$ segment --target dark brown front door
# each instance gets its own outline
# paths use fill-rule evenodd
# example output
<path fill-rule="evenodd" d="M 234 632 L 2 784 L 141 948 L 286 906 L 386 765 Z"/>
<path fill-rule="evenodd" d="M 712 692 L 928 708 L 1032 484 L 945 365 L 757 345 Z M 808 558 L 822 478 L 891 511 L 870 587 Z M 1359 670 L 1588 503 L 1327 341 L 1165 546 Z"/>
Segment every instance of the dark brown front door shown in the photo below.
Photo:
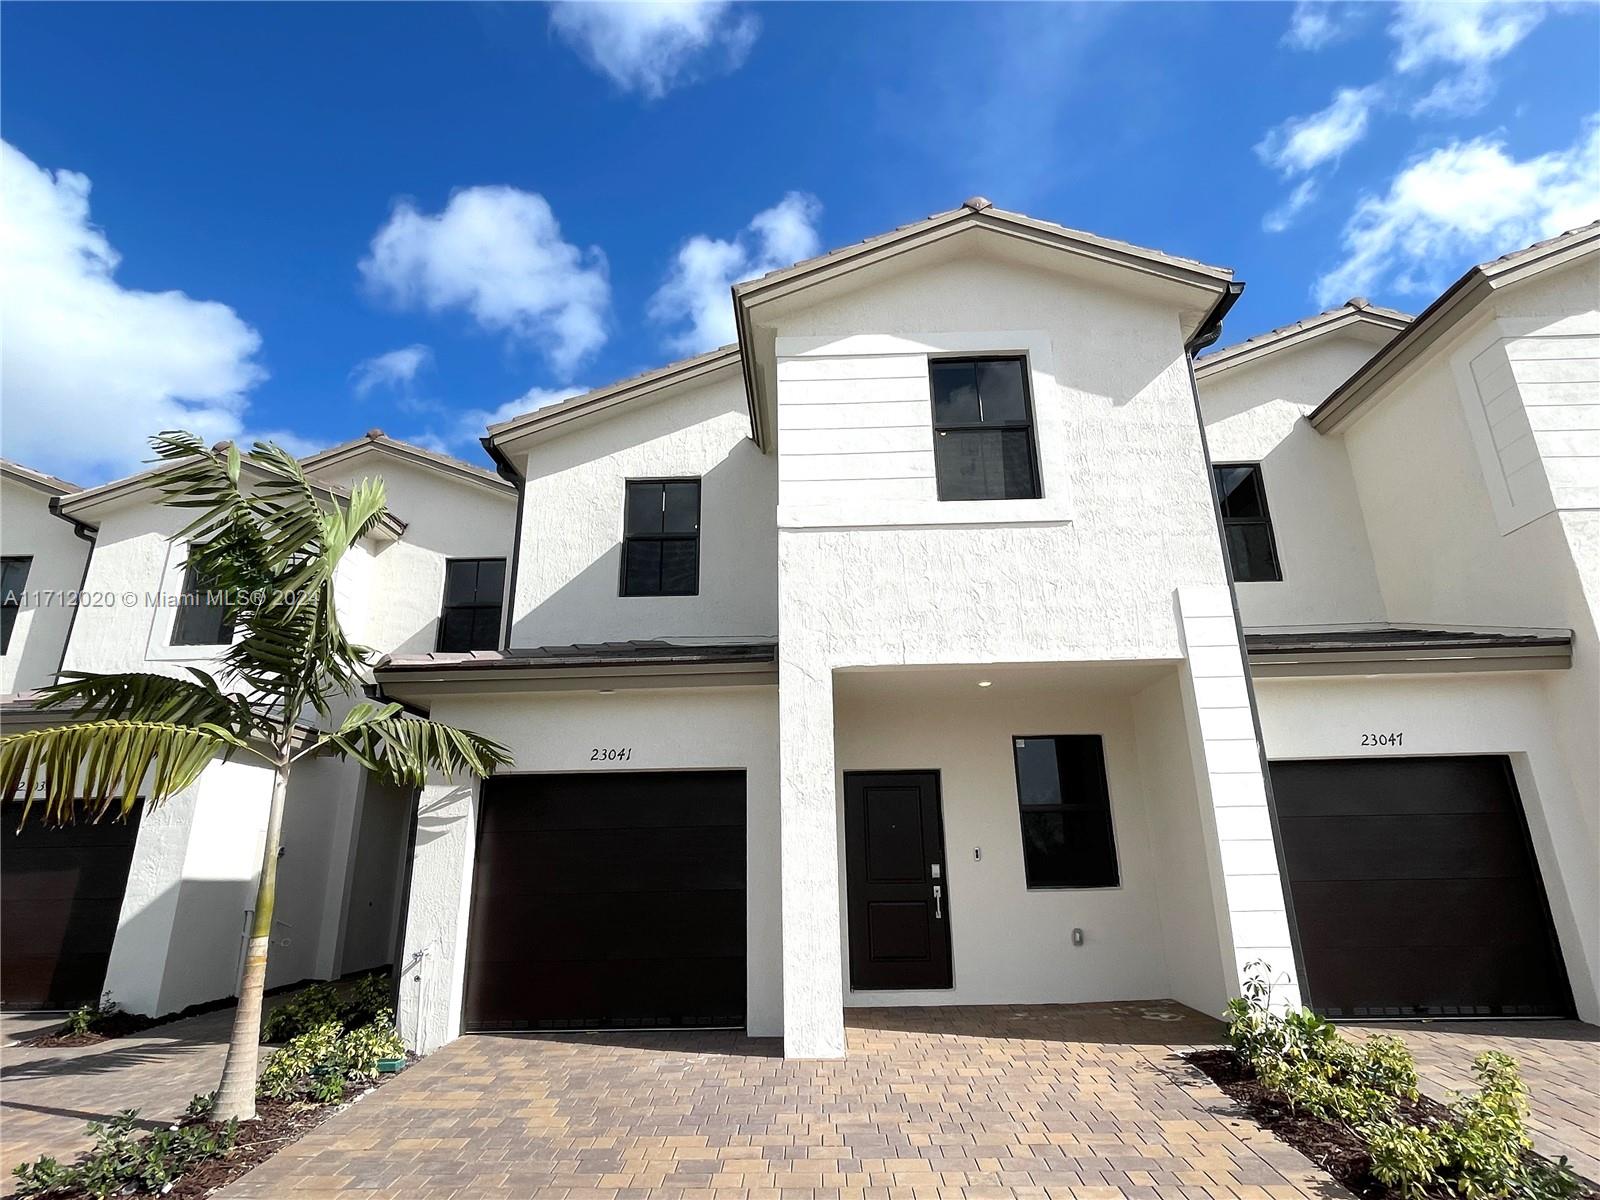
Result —
<path fill-rule="evenodd" d="M 1327 1016 L 1349 1018 L 1428 1016 L 1568 1016 L 1573 1004 L 1509 761 L 1499 755 L 1275 762 L 1271 772 L 1311 1007 Z"/>
<path fill-rule="evenodd" d="M 743 1026 L 746 1000 L 746 785 L 742 772 L 681 771 L 502 776 L 484 782 L 481 798 L 465 980 L 465 1027 L 470 1030 L 708 1026 Z"/>
<path fill-rule="evenodd" d="M 855 990 L 948 988 L 952 986 L 948 882 L 946 876 L 938 776 L 936 772 L 846 773 L 845 779 L 846 861 L 851 984 Z"/>
<path fill-rule="evenodd" d="M 7 802 L 0 817 L 0 957 L 0 1004 L 9 1009 L 60 1009 L 95 1003 L 100 999 L 136 841 L 141 808 L 137 808 L 124 820 L 85 821 L 67 826 L 46 825 L 37 806 L 19 831 L 20 803 Z"/>

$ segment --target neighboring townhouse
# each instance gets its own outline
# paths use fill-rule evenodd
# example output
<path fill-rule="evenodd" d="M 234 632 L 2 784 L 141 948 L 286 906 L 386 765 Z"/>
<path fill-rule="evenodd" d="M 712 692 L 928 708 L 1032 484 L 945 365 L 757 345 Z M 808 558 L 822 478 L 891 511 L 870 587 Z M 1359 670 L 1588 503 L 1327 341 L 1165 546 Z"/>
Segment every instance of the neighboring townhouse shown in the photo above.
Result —
<path fill-rule="evenodd" d="M 73 617 L 72 595 L 82 584 L 91 541 L 82 529 L 59 519 L 53 511 L 58 501 L 79 491 L 77 485 L 0 458 L 0 518 L 4 525 L 3 558 L 0 562 L 0 696 L 23 692 L 55 680 Z"/>
<path fill-rule="evenodd" d="M 494 652 L 393 655 L 376 672 L 380 693 L 507 741 L 517 765 L 482 784 L 425 788 L 413 860 L 400 997 L 402 1031 L 423 1051 L 468 1030 L 724 1024 L 783 1039 L 789 1057 L 842 1055 L 845 1007 L 1175 999 L 1215 1013 L 1257 959 L 1269 963 L 1279 998 L 1344 1016 L 1570 1014 L 1598 1020 L 1595 776 L 1594 450 L 1597 379 L 1594 229 L 1480 268 L 1418 320 L 1359 301 L 1193 362 L 1241 289 L 1228 271 L 997 210 L 981 200 L 733 288 L 739 343 L 492 426 L 484 443 L 523 494 L 505 643 Z M 1536 461 L 1550 484 L 1506 521 L 1487 447 L 1510 472 Z"/>
<path fill-rule="evenodd" d="M 1234 564 L 1309 1000 L 1334 1015 L 1569 1015 L 1600 1021 L 1600 660 L 1596 639 L 1600 567 L 1600 223 L 1474 267 L 1415 320 L 1359 301 L 1201 358 L 1195 371 Z"/>
<path fill-rule="evenodd" d="M 270 773 L 246 761 L 214 763 L 191 788 L 152 811 L 140 807 L 128 821 L 49 829 L 36 820 L 5 842 L 0 868 L 6 935 L 0 953 L 6 1007 L 60 1007 L 95 1001 L 103 991 L 134 1013 L 165 1013 L 234 994 L 254 894 L 270 795 Z M 341 617 L 351 638 L 382 653 L 493 645 L 499 641 L 504 569 L 513 535 L 515 492 L 493 473 L 374 432 L 302 461 L 326 501 L 337 501 L 360 477 L 383 477 L 392 514 L 341 564 L 335 586 Z M 309 760 L 297 768 L 287 801 L 268 986 L 342 975 L 394 962 L 415 796 L 369 775 L 358 763 L 328 757 Z M 71 540 L 75 527 L 93 539 L 88 565 L 71 583 L 83 591 L 71 635 L 35 684 L 53 677 L 58 664 L 70 671 L 214 671 L 231 632 L 223 608 L 205 602 L 203 582 L 188 576 L 181 532 L 193 513 L 161 505 L 153 471 L 62 497 L 54 523 Z M 61 721 L 61 710 L 39 710 L 25 693 L 0 700 L 0 715 L 8 731 Z M 8 503 L 3 536 L 7 555 L 23 536 Z"/>

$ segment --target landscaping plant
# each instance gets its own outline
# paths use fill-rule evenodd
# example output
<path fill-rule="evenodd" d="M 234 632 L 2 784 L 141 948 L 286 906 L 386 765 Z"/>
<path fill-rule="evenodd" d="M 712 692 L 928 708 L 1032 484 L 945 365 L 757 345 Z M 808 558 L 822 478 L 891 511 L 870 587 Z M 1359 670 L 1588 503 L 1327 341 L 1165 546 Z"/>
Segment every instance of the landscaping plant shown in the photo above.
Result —
<path fill-rule="evenodd" d="M 295 1037 L 269 1058 L 261 1073 L 258 1089 L 261 1096 L 274 1099 L 306 1098 L 321 1103 L 333 1103 L 343 1098 L 347 1084 L 369 1082 L 378 1077 L 378 1063 L 381 1059 L 403 1057 L 405 1048 L 393 1026 L 393 1013 L 386 1009 L 380 1012 L 374 1021 L 348 1030 L 331 1020 Z"/>
<path fill-rule="evenodd" d="M 188 543 L 187 567 L 222 599 L 237 635 L 221 655 L 220 679 L 191 667 L 186 678 L 147 673 L 73 674 L 40 692 L 42 706 L 76 704 L 73 719 L 57 727 L 19 733 L 0 739 L 0 794 L 26 796 L 23 819 L 41 802 L 45 820 L 66 824 L 79 817 L 127 816 L 141 795 L 152 808 L 192 785 L 214 759 L 244 756 L 266 764 L 273 777 L 259 881 L 232 1035 L 216 1100 L 219 1117 L 248 1119 L 254 1115 L 256 1067 L 285 799 L 294 765 L 312 755 L 347 756 L 403 787 L 420 788 L 430 772 L 481 777 L 511 760 L 504 747 L 480 735 L 404 714 L 398 704 L 353 703 L 341 719 L 336 714 L 360 688 L 373 655 L 345 638 L 335 608 L 334 576 L 344 555 L 379 524 L 386 512 L 382 481 L 364 479 L 343 498 L 326 502 L 292 455 L 268 442 L 243 453 L 231 443 L 209 449 L 192 433 L 172 432 L 151 439 L 159 461 L 171 464 L 156 478 L 166 504 L 199 512 L 177 536 Z M 248 822 L 239 822 L 241 836 L 256 837 Z"/>
<path fill-rule="evenodd" d="M 47 1156 L 15 1167 L 16 1196 L 30 1198 L 58 1195 L 84 1195 L 100 1200 L 130 1192 L 159 1193 L 196 1164 L 225 1155 L 236 1145 L 239 1122 L 232 1120 L 220 1125 L 197 1123 L 180 1125 L 141 1136 L 136 1133 L 137 1109 L 127 1109 L 107 1123 L 93 1122 L 87 1127 L 94 1144 L 77 1162 L 66 1166 Z"/>
<path fill-rule="evenodd" d="M 1456 1097 L 1442 1118 L 1418 1108 L 1417 1072 L 1412 1057 L 1397 1037 L 1375 1034 L 1361 1042 L 1347 1039 L 1329 1022 L 1306 1009 L 1274 1011 L 1265 963 L 1249 963 L 1244 995 L 1228 1003 L 1228 1041 L 1262 1085 L 1278 1093 L 1290 1107 L 1345 1126 L 1368 1148 L 1372 1176 L 1411 1200 L 1444 1196 L 1470 1200 L 1568 1200 L 1581 1194 L 1581 1184 L 1564 1159 L 1552 1164 L 1531 1154 L 1532 1141 L 1527 1132 L 1527 1093 L 1513 1058 L 1493 1051 L 1479 1056 L 1474 1065 L 1479 1091 Z"/>
<path fill-rule="evenodd" d="M 332 983 L 319 983 L 308 986 L 274 1009 L 264 1020 L 261 1039 L 266 1042 L 283 1042 L 334 1019 L 346 1029 L 369 1024 L 392 1005 L 392 988 L 389 976 L 380 972 L 372 972 L 344 989 Z"/>

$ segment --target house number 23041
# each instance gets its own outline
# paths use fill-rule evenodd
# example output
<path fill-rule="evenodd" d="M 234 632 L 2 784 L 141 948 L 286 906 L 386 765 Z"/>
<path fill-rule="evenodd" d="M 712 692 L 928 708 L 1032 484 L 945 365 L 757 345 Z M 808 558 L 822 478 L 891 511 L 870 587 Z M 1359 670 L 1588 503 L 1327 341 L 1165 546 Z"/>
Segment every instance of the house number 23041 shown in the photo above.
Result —
<path fill-rule="evenodd" d="M 1362 733 L 1360 744 L 1364 747 L 1401 747 L 1404 733 L 1398 732 L 1388 732 L 1386 733 Z"/>
<path fill-rule="evenodd" d="M 632 747 L 610 748 L 592 747 L 590 761 L 626 761 L 631 759 Z"/>

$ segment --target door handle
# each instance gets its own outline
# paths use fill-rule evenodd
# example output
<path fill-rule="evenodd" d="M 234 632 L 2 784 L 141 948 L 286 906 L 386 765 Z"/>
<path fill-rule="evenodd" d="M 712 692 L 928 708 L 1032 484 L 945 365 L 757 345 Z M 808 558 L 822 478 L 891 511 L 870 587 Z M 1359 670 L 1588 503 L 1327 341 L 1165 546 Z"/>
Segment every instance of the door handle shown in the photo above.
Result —
<path fill-rule="evenodd" d="M 939 885 L 933 885 L 933 896 L 935 904 L 935 919 L 942 919 L 942 907 L 941 903 L 942 893 L 942 887 Z"/>

